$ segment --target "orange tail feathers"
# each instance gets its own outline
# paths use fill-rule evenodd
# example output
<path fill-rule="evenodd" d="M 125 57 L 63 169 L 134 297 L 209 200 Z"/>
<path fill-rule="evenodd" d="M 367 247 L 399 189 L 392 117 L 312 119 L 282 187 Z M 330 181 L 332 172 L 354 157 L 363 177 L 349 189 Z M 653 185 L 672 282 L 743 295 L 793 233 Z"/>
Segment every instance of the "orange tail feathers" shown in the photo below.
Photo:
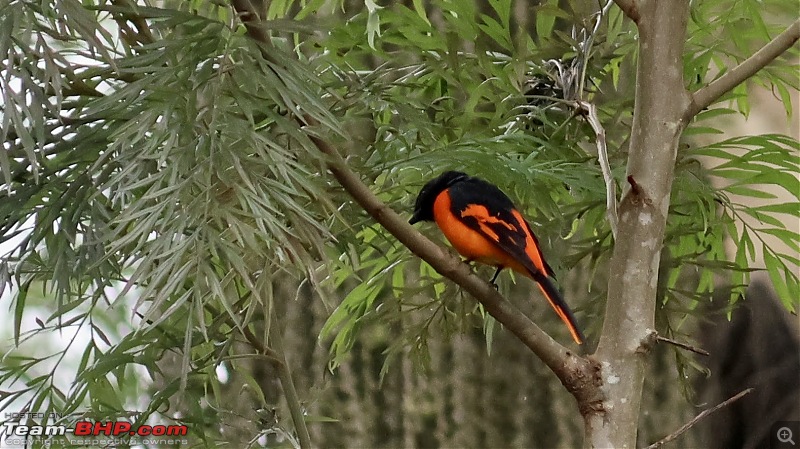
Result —
<path fill-rule="evenodd" d="M 585 339 L 577 324 L 575 317 L 550 279 L 540 273 L 534 279 L 547 300 L 558 315 L 568 328 L 574 340 L 578 344 L 582 344 Z"/>

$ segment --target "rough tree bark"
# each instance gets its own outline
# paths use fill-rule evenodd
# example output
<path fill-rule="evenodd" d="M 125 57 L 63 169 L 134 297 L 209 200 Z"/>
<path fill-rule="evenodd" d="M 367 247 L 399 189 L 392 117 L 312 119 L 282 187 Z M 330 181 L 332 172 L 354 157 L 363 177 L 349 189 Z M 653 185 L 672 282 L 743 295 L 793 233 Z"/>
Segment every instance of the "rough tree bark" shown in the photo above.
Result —
<path fill-rule="evenodd" d="M 619 229 L 610 266 L 606 315 L 597 351 L 591 358 L 601 366 L 602 401 L 585 415 L 585 448 L 635 448 L 647 357 L 655 340 L 656 285 L 679 141 L 683 130 L 696 114 L 775 59 L 794 44 L 800 36 L 800 20 L 795 22 L 752 56 L 704 88 L 690 94 L 685 87 L 682 61 L 689 9 L 689 0 L 615 0 L 617 4 L 637 26 L 639 35 L 639 59 L 637 65 L 635 104 L 627 171 L 628 188 L 619 206 Z"/>
<path fill-rule="evenodd" d="M 690 103 L 690 96 L 684 86 L 682 60 L 689 7 L 687 0 L 650 0 L 627 4 L 623 8 L 635 21 L 639 30 L 639 54 L 634 112 L 627 172 L 629 185 L 619 207 L 619 228 L 610 265 L 607 306 L 602 333 L 594 358 L 601 366 L 603 401 L 596 413 L 585 414 L 585 448 L 635 448 L 646 362 L 653 335 L 659 263 L 670 200 L 670 194 L 679 139 L 685 126 L 684 112 Z"/>

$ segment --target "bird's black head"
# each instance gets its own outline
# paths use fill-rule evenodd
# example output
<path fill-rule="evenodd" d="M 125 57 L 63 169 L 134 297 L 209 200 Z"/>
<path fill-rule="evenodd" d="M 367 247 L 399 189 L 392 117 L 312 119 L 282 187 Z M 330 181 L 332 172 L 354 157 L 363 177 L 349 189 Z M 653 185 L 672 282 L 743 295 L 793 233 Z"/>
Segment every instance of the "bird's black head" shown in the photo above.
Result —
<path fill-rule="evenodd" d="M 456 183 L 465 180 L 470 177 L 464 173 L 455 171 L 448 171 L 435 178 L 425 184 L 421 190 L 416 200 L 413 215 L 409 222 L 411 225 L 421 221 L 434 221 L 433 210 L 434 202 L 437 196 L 444 190 Z"/>

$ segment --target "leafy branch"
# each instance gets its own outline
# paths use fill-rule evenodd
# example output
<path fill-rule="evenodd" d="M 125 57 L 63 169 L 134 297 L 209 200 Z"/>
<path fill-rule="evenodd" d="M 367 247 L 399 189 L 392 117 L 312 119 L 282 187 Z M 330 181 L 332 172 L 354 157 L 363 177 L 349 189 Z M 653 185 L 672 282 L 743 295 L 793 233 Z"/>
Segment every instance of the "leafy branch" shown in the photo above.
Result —
<path fill-rule="evenodd" d="M 322 152 L 329 156 L 328 168 L 339 183 L 361 207 L 411 251 L 429 264 L 438 272 L 456 283 L 482 303 L 490 314 L 513 333 L 538 356 L 563 380 L 570 372 L 564 368 L 568 362 L 577 363 L 584 369 L 589 369 L 588 361 L 577 356 L 552 338 L 504 298 L 487 282 L 474 274 L 468 265 L 427 238 L 407 223 L 406 219 L 400 216 L 378 198 L 347 165 L 335 149 L 324 140 L 318 137 L 311 137 Z"/>
<path fill-rule="evenodd" d="M 740 64 L 729 70 L 706 86 L 694 92 L 691 97 L 691 102 L 686 111 L 686 121 L 715 102 L 723 95 L 759 71 L 794 45 L 800 38 L 800 19 L 798 19 L 785 30 Z"/>
<path fill-rule="evenodd" d="M 582 405 L 598 395 L 594 385 L 594 370 L 590 361 L 578 356 L 557 342 L 500 295 L 488 282 L 473 274 L 469 266 L 428 239 L 416 230 L 375 195 L 348 166 L 336 149 L 320 136 L 311 135 L 311 139 L 321 152 L 328 156 L 327 167 L 339 183 L 362 208 L 412 252 L 429 264 L 439 273 L 455 282 L 483 305 L 487 312 L 516 336 L 542 360 L 562 381 Z M 257 16 L 248 2 L 233 2 L 239 16 L 248 18 L 245 24 L 248 29 L 258 27 L 253 18 Z M 313 130 L 319 123 L 313 118 L 306 116 L 303 121 Z M 255 31 L 248 34 L 256 40 L 260 33 Z M 268 46 L 269 40 L 258 40 L 261 45 Z"/>
<path fill-rule="evenodd" d="M 653 289 L 662 245 L 674 246 L 674 235 L 662 239 L 664 214 L 673 219 L 669 179 L 678 143 L 690 109 L 733 74 L 755 69 L 757 64 L 727 70 L 724 63 L 740 55 L 701 46 L 707 39 L 680 51 L 676 20 L 686 1 L 615 0 L 624 13 L 614 9 L 595 49 L 564 42 L 562 48 L 581 49 L 578 94 L 588 85 L 603 86 L 609 74 L 615 88 L 636 43 L 625 15 L 640 25 L 641 60 L 638 84 L 633 136 L 628 136 L 629 96 L 604 94 L 595 105 L 561 98 L 574 109 L 586 113 L 595 135 L 572 119 L 559 124 L 563 108 L 540 108 L 518 96 L 538 49 L 517 61 L 519 46 L 510 39 L 509 4 L 495 8 L 500 22 L 469 23 L 475 11 L 458 12 L 460 37 L 469 42 L 475 32 L 485 33 L 504 49 L 490 54 L 446 46 L 442 27 L 430 26 L 423 10 L 369 12 L 368 24 L 348 20 L 347 37 L 327 36 L 317 59 L 317 39 L 297 39 L 296 31 L 316 6 L 307 6 L 290 21 L 264 0 L 234 0 L 171 9 L 142 6 L 131 0 L 113 0 L 106 4 L 79 8 L 74 1 L 55 2 L 55 21 L 31 3 L 0 7 L 1 22 L 14 25 L 0 31 L 0 48 L 9 48 L 8 73 L 0 82 L 4 96 L 2 133 L 7 152 L 0 152 L 0 164 L 8 189 L 0 194 L 1 240 L 22 235 L 17 257 L 0 261 L 0 286 L 19 287 L 13 301 L 15 337 L 35 334 L 21 327 L 26 294 L 40 283 L 56 295 L 58 326 L 92 326 L 92 339 L 73 383 L 79 393 L 62 394 L 52 381 L 28 381 L 36 396 L 30 403 L 73 410 L 91 400 L 122 397 L 102 385 L 111 369 L 121 384 L 134 359 L 157 377 L 164 350 L 184 355 L 180 377 L 154 395 L 147 413 L 155 412 L 166 396 L 192 397 L 186 379 L 242 357 L 229 349 L 241 334 L 258 355 L 258 367 L 273 363 L 284 393 L 301 448 L 310 447 L 303 407 L 293 387 L 280 337 L 279 316 L 269 307 L 265 335 L 256 335 L 251 318 L 276 297 L 269 292 L 254 301 L 229 302 L 233 288 L 258 295 L 260 283 L 273 281 L 274 272 L 303 268 L 314 286 L 313 269 L 323 266 L 338 279 L 352 279 L 369 260 L 370 278 L 345 297 L 336 313 L 354 315 L 348 297 L 374 316 L 402 316 L 406 309 L 370 308 L 385 294 L 390 272 L 394 297 L 402 307 L 417 288 L 405 282 L 403 266 L 412 252 L 429 263 L 419 266 L 423 280 L 437 271 L 453 281 L 543 360 L 577 398 L 587 425 L 586 444 L 610 446 L 590 435 L 635 435 L 644 365 L 642 334 L 653 330 Z M 572 251 L 561 262 L 582 261 L 591 250 L 593 267 L 604 265 L 613 241 L 615 253 L 600 351 L 585 359 L 556 342 L 453 255 L 418 232 L 390 207 L 406 195 L 407 173 L 453 163 L 469 168 L 503 166 L 496 174 L 508 185 L 531 179 L 536 187 L 519 189 L 543 216 L 559 225 L 573 223 L 571 247 L 585 234 L 586 253 Z M 680 220 L 678 237 L 701 237 L 681 250 L 682 266 L 702 266 L 704 283 L 714 267 L 739 269 L 752 259 L 759 240 L 774 269 L 795 258 L 770 250 L 761 235 L 772 232 L 797 247 L 797 240 L 770 213 L 797 215 L 788 204 L 743 208 L 720 193 L 721 209 L 708 194 Z M 132 289 L 148 306 L 149 325 L 113 344 L 91 320 L 102 315 L 89 295 Z M 615 229 L 616 185 L 610 167 L 621 168 L 628 153 L 616 140 L 630 139 L 629 189 L 619 204 L 620 239 L 611 239 L 603 221 L 602 183 L 595 167 L 574 144 L 575 135 L 595 141 L 606 186 L 606 210 Z M 410 43 L 378 69 L 335 80 L 359 57 L 383 58 L 374 45 Z M 737 234 L 733 222 L 746 214 L 761 220 L 765 229 L 744 223 L 735 262 L 723 266 L 722 236 Z M 359 137 L 352 125 L 366 122 L 368 154 L 348 153 L 337 137 Z M 714 225 L 731 232 L 714 234 L 714 250 L 708 252 L 699 215 L 722 210 Z M 352 247 L 335 227 L 358 228 L 363 220 L 380 241 L 365 237 Z M 70 61 L 44 41 L 61 35 L 89 63 Z M 738 171 L 725 166 L 720 176 L 763 183 L 764 178 L 743 160 Z M 487 67 L 478 72 L 459 71 L 443 55 L 461 55 Z M 787 65 L 781 60 L 764 78 L 785 81 Z M 537 18 L 537 39 L 551 36 L 553 24 Z M 105 16 L 116 22 L 120 36 L 113 39 L 100 23 Z M 655 78 L 681 73 L 696 81 L 661 83 Z M 26 21 L 35 30 L 29 43 L 16 37 Z M 425 330 L 448 303 L 440 300 L 423 324 Z M 406 37 L 405 20 L 414 20 L 424 32 Z M 84 303 L 90 310 L 74 321 L 67 313 Z M 722 74 L 707 87 L 697 88 L 714 68 Z M 0 378 L 34 370 L 0 367 Z M 348 269 L 330 271 L 333 252 Z M 756 192 L 739 181 L 732 193 Z M 789 94 L 780 82 L 772 82 L 785 102 Z M 218 390 L 222 384 L 210 376 L 202 384 Z M 287 51 L 283 35 L 294 37 L 297 46 Z M 572 52 L 549 48 L 545 57 Z M 695 121 L 721 112 L 715 109 L 701 113 Z M 620 397 L 632 398 L 628 405 L 611 402 Z M 336 336 L 352 337 L 356 325 Z M 525 95 L 529 99 L 553 100 L 550 96 Z M 359 41 L 367 33 L 371 50 Z M 224 308 L 204 309 L 219 300 Z M 516 129 L 504 128 L 511 116 Z"/>

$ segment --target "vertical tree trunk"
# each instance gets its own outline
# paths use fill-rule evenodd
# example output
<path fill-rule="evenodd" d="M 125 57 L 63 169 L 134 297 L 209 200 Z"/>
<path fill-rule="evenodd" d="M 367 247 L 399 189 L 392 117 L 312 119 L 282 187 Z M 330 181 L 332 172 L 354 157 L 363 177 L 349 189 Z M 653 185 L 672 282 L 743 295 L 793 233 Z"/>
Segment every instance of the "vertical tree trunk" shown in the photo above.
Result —
<path fill-rule="evenodd" d="M 689 8 L 688 0 L 641 0 L 636 2 L 618 2 L 637 23 L 639 32 L 639 48 L 635 105 L 627 172 L 630 185 L 620 204 L 618 234 L 611 262 L 606 315 L 602 333 L 595 357 L 601 368 L 604 401 L 594 411 L 586 412 L 586 432 L 585 447 L 602 448 L 635 448 L 646 361 L 654 325 L 657 278 L 679 140 L 685 125 L 683 118 L 690 100 L 684 85 L 682 60 Z"/>

